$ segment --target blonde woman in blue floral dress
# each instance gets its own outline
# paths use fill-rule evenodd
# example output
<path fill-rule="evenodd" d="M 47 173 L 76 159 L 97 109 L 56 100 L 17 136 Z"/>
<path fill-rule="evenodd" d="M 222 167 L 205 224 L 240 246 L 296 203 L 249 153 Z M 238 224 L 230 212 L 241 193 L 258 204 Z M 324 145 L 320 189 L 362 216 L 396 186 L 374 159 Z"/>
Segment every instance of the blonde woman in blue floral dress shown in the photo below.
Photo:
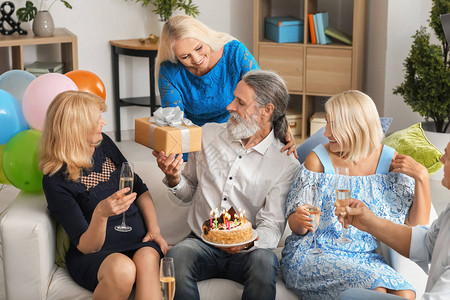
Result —
<path fill-rule="evenodd" d="M 342 227 L 334 213 L 335 195 L 336 167 L 348 167 L 350 171 L 351 197 L 363 201 L 376 215 L 400 224 L 416 225 L 428 223 L 431 204 L 427 169 L 408 156 L 397 154 L 391 147 L 381 145 L 383 135 L 377 110 L 371 98 L 359 91 L 348 91 L 329 98 L 325 106 L 327 123 L 324 135 L 328 138 L 329 143 L 317 146 L 308 156 L 296 175 L 286 202 L 286 217 L 293 234 L 287 238 L 281 262 L 283 276 L 288 288 L 292 289 L 304 299 L 334 299 L 342 292 L 350 288 L 357 287 L 395 294 L 410 299 L 415 299 L 414 288 L 376 253 L 377 243 L 374 237 L 353 227 L 347 233 L 354 242 L 347 244 L 340 244 L 335 241 L 340 236 Z M 307 207 L 311 205 L 319 207 L 321 212 L 319 225 L 316 233 L 318 245 L 325 253 L 321 256 L 308 255 L 308 250 L 314 247 L 311 220 Z"/>

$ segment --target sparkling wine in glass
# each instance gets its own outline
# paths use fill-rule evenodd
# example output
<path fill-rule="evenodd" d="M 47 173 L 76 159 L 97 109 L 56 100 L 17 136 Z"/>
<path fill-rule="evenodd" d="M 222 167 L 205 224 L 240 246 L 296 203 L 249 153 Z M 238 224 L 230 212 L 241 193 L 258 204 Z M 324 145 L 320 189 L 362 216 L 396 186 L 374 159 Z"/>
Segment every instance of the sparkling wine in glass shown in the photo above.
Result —
<path fill-rule="evenodd" d="M 335 188 L 336 194 L 336 205 L 339 212 L 344 218 L 346 214 L 345 207 L 349 205 L 351 192 L 350 189 L 350 184 L 349 167 L 336 167 L 336 184 Z M 350 243 L 353 241 L 345 235 L 345 230 L 343 225 L 341 235 L 336 241 L 337 243 L 344 244 Z"/>
<path fill-rule="evenodd" d="M 134 176 L 134 167 L 132 163 L 128 162 L 123 162 L 122 165 L 120 173 L 119 185 L 119 189 L 122 189 L 128 187 L 130 188 L 129 192 L 126 193 L 126 195 L 130 194 L 133 190 Z M 114 227 L 116 231 L 123 232 L 128 232 L 132 230 L 131 226 L 126 225 L 125 219 L 126 217 L 125 212 L 123 212 L 122 217 L 122 222 L 121 224 Z"/>
<path fill-rule="evenodd" d="M 314 256 L 318 256 L 323 255 L 323 250 L 317 247 L 317 240 L 316 231 L 319 225 L 320 219 L 320 211 L 318 207 L 317 207 L 312 206 L 307 208 L 310 213 L 310 217 L 312 218 L 312 222 L 314 239 L 314 248 L 310 250 L 309 250 L 308 254 Z"/>
<path fill-rule="evenodd" d="M 165 257 L 161 259 L 160 270 L 160 278 L 162 298 L 164 300 L 173 300 L 175 292 L 175 278 L 174 265 L 173 258 L 169 257 Z"/>

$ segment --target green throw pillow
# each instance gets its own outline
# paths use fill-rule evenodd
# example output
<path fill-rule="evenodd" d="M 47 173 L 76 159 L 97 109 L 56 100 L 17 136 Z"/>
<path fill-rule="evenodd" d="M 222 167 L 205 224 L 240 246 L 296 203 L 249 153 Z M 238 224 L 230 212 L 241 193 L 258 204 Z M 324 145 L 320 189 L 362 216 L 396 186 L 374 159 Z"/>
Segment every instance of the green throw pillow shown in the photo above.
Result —
<path fill-rule="evenodd" d="M 66 268 L 66 255 L 69 249 L 70 245 L 70 240 L 67 234 L 63 228 L 61 224 L 57 223 L 56 234 L 56 243 L 55 262 L 56 264 L 61 267 Z"/>
<path fill-rule="evenodd" d="M 444 154 L 429 141 L 426 137 L 420 123 L 417 123 L 405 129 L 396 132 L 387 137 L 383 141 L 384 144 L 393 148 L 400 154 L 411 156 L 415 160 L 427 168 L 429 174 L 433 174 L 443 166 L 439 159 Z"/>

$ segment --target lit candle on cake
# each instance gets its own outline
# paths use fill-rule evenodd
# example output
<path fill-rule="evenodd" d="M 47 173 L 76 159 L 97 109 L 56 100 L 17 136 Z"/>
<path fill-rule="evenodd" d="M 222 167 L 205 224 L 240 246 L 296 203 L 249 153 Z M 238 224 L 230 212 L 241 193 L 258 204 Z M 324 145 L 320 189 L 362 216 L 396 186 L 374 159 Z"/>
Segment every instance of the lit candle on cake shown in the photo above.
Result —
<path fill-rule="evenodd" d="M 226 212 L 224 209 L 222 212 L 223 220 L 223 222 L 226 226 Z"/>
<path fill-rule="evenodd" d="M 234 219 L 235 217 L 234 222 L 236 226 L 237 224 L 237 216 L 238 215 L 234 214 Z"/>
<path fill-rule="evenodd" d="M 215 221 L 217 224 L 218 211 L 217 207 L 215 210 Z"/>
<path fill-rule="evenodd" d="M 239 210 L 239 222 L 242 223 L 242 213 L 240 207 Z"/>
<path fill-rule="evenodd" d="M 213 226 L 213 223 L 212 218 L 214 210 L 211 210 L 210 213 L 210 228 L 214 227 Z"/>
<path fill-rule="evenodd" d="M 231 219 L 231 215 L 227 213 L 227 217 L 228 221 L 227 220 L 228 230 L 232 229 L 231 228 L 231 224 L 230 219 Z"/>
<path fill-rule="evenodd" d="M 244 209 L 243 214 L 243 222 L 245 223 L 246 222 L 245 211 Z"/>

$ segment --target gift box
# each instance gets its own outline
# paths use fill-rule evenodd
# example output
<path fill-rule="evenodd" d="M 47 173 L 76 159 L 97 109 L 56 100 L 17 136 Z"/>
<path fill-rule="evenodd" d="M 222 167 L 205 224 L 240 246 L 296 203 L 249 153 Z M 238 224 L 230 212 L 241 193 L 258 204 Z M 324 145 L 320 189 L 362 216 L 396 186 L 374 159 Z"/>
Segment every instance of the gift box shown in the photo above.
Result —
<path fill-rule="evenodd" d="M 178 154 L 179 153 L 193 152 L 201 150 L 201 138 L 202 128 L 195 125 L 190 125 L 188 126 L 184 124 L 176 126 L 162 126 L 150 121 L 150 117 L 143 118 L 139 118 L 135 119 L 135 141 L 158 152 L 163 151 L 168 155 L 172 153 Z"/>

